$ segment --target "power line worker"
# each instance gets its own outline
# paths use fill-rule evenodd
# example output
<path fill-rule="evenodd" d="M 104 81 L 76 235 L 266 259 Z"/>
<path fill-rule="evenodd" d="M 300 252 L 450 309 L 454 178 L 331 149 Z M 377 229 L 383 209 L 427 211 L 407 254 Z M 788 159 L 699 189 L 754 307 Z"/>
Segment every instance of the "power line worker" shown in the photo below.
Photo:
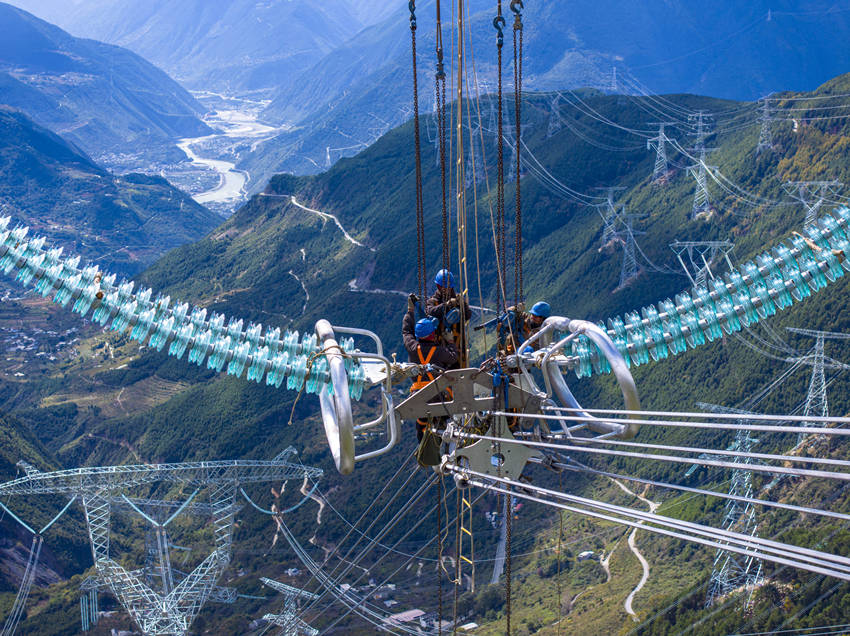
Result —
<path fill-rule="evenodd" d="M 424 366 L 429 364 L 433 369 L 444 370 L 457 366 L 458 350 L 452 343 L 440 343 L 437 334 L 437 320 L 427 317 L 416 321 L 414 314 L 414 300 L 408 299 L 408 310 L 404 316 L 402 332 L 404 344 L 409 356 L 410 361 Z M 424 466 L 438 465 L 440 461 L 440 438 L 430 431 L 430 421 L 419 418 L 416 423 L 417 437 L 420 443 L 417 453 L 418 462 Z M 439 371 L 424 370 L 415 379 L 411 388 L 411 393 L 418 391 L 434 380 Z M 439 418 L 434 423 L 439 429 L 444 423 L 446 418 Z M 450 392 L 442 398 L 451 399 Z"/>
<path fill-rule="evenodd" d="M 508 307 L 504 313 L 500 315 L 498 319 L 500 348 L 508 354 L 513 354 L 518 346 L 527 340 L 539 330 L 546 318 L 550 317 L 551 313 L 550 305 L 543 300 L 534 304 L 530 310 L 526 312 L 523 305 Z M 538 341 L 529 345 L 535 350 L 542 344 Z"/>
<path fill-rule="evenodd" d="M 434 281 L 436 285 L 436 292 L 426 300 L 426 314 L 438 320 L 438 336 L 445 342 L 459 345 L 462 337 L 461 320 L 469 321 L 472 314 L 467 300 L 458 298 L 455 288 L 455 283 L 453 273 L 446 269 L 441 269 L 436 275 Z M 456 366 L 451 368 L 457 368 L 458 362 Z"/>

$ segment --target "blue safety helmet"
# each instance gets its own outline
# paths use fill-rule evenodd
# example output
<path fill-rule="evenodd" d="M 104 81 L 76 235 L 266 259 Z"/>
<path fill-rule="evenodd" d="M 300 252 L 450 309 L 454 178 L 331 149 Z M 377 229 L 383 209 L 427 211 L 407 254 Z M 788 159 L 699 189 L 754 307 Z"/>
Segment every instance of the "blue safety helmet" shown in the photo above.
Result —
<path fill-rule="evenodd" d="M 455 281 L 452 272 L 446 269 L 441 269 L 436 275 L 434 280 L 435 284 L 441 287 L 453 289 L 455 285 Z"/>
<path fill-rule="evenodd" d="M 431 318 L 421 318 L 415 325 L 415 335 L 417 339 L 425 338 L 433 334 L 436 330 L 436 322 Z"/>
<path fill-rule="evenodd" d="M 548 318 L 551 314 L 551 310 L 550 305 L 546 302 L 542 301 L 534 304 L 529 313 L 532 315 L 543 318 Z"/>

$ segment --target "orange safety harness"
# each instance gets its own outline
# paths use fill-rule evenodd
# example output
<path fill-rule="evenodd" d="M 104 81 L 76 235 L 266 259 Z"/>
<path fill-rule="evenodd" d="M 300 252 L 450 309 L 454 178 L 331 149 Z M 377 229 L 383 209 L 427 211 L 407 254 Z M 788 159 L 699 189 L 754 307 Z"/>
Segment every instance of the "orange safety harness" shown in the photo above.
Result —
<path fill-rule="evenodd" d="M 433 373 L 430 371 L 426 371 L 427 381 L 422 374 L 418 375 L 411 387 L 411 393 L 423 388 L 435 379 Z M 435 346 L 431 348 L 426 357 L 423 354 L 421 345 L 417 346 L 417 354 L 421 365 L 428 365 L 430 362 L 437 347 L 436 343 Z"/>

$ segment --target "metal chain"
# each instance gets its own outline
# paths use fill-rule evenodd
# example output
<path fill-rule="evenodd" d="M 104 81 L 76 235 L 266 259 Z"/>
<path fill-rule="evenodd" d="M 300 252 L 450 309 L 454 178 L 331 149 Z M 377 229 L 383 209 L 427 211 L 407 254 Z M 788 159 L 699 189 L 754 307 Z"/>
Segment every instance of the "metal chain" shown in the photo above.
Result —
<path fill-rule="evenodd" d="M 496 216 L 497 236 L 496 241 L 498 268 L 497 312 L 503 311 L 506 307 L 506 300 L 504 292 L 504 286 L 506 275 L 505 250 L 505 214 L 504 171 L 503 106 L 503 81 L 502 76 L 503 54 L 502 50 L 504 41 L 503 28 L 507 23 L 502 15 L 502 1 L 497 0 L 497 15 L 493 21 L 493 25 L 497 32 L 497 45 L 498 61 L 497 66 L 498 86 L 497 95 L 498 103 L 497 140 L 498 155 L 497 164 L 497 193 Z"/>
<path fill-rule="evenodd" d="M 436 116 L 437 118 L 442 201 L 442 265 L 443 269 L 449 269 L 450 261 L 448 233 L 447 168 L 447 159 L 446 155 L 447 141 L 446 75 L 444 64 L 444 52 L 442 40 L 441 1 L 437 0 L 436 5 L 437 22 L 436 41 L 436 49 L 437 61 L 435 79 L 435 87 L 437 110 Z"/>
<path fill-rule="evenodd" d="M 420 298 L 424 299 L 426 290 L 425 238 L 424 233 L 424 210 L 422 185 L 421 147 L 418 87 L 416 38 L 417 22 L 415 12 L 415 0 L 409 0 L 412 58 L 413 80 L 414 114 L 415 157 L 416 175 L 416 214 L 417 236 L 418 285 Z"/>
<path fill-rule="evenodd" d="M 522 89 L 523 41 L 523 28 L 521 11 L 524 7 L 522 0 L 512 0 L 511 9 L 515 15 L 513 30 L 514 75 L 515 97 L 515 118 L 516 134 L 515 141 L 516 159 L 515 190 L 516 194 L 515 223 L 515 254 L 514 258 L 515 296 L 515 306 L 519 306 L 523 299 L 522 234 L 521 193 L 521 111 Z"/>

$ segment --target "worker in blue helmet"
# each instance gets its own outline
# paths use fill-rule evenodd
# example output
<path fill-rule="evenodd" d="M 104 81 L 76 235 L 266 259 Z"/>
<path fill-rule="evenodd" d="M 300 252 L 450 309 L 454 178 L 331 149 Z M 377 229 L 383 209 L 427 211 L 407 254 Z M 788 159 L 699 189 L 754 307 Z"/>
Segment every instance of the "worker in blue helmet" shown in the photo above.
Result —
<path fill-rule="evenodd" d="M 411 362 L 422 365 L 421 371 L 415 379 L 411 388 L 412 393 L 428 385 L 443 371 L 457 366 L 458 350 L 454 344 L 441 342 L 438 336 L 438 321 L 430 316 L 416 320 L 412 306 L 409 304 L 407 312 L 404 317 L 402 332 L 404 344 Z M 440 437 L 431 432 L 431 428 L 443 429 L 447 418 L 436 418 L 431 421 L 420 419 L 416 422 L 417 436 L 420 443 L 417 452 L 417 459 L 422 466 L 431 466 L 440 464 Z M 451 394 L 443 396 L 443 399 L 451 399 Z"/>
<path fill-rule="evenodd" d="M 438 336 L 442 341 L 462 347 L 461 339 L 463 332 L 461 325 L 461 321 L 467 321 L 472 317 L 468 302 L 459 298 L 455 290 L 455 279 L 453 273 L 446 269 L 442 269 L 436 273 L 434 281 L 436 288 L 435 293 L 426 300 L 426 314 L 438 320 Z"/>
<path fill-rule="evenodd" d="M 518 346 L 533 336 L 541 327 L 544 321 L 551 316 L 551 308 L 548 302 L 540 301 L 532 306 L 530 310 L 526 311 L 523 305 L 509 307 L 499 318 L 499 338 L 500 348 L 508 354 L 513 354 Z M 541 344 L 538 340 L 529 346 L 535 351 Z"/>

